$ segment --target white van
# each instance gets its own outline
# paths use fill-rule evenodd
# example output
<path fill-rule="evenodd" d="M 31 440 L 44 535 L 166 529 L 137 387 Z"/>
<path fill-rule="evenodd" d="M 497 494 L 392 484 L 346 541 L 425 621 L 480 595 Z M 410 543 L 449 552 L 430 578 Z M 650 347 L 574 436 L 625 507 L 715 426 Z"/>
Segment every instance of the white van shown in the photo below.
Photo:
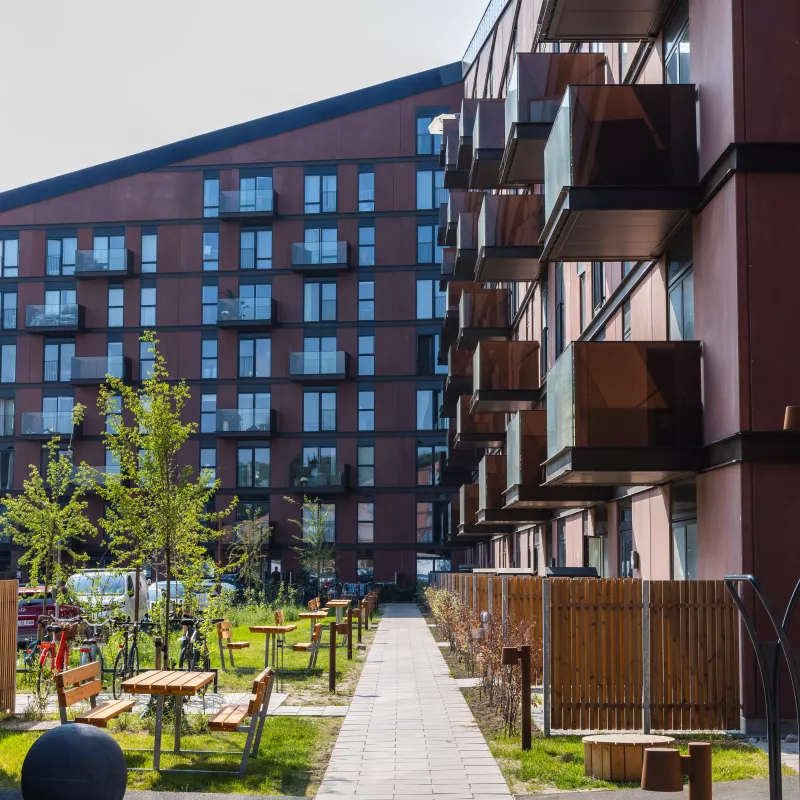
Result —
<path fill-rule="evenodd" d="M 135 619 L 135 593 L 136 572 L 133 570 L 121 572 L 107 569 L 87 569 L 72 575 L 67 582 L 67 587 L 76 598 L 77 605 L 91 618 L 104 618 L 108 616 L 120 616 L 124 618 Z M 142 619 L 148 612 L 148 587 L 143 570 L 140 570 L 138 599 L 139 603 L 138 619 Z"/>

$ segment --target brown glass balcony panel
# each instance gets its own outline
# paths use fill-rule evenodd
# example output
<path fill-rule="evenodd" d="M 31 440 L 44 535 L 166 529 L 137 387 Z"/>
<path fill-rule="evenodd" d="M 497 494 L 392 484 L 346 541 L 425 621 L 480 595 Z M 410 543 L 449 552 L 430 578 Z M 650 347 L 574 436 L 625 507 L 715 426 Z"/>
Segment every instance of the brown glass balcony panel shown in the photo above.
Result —
<path fill-rule="evenodd" d="M 445 244 L 450 247 L 455 247 L 457 243 L 457 231 L 460 215 L 467 210 L 467 198 L 468 192 L 463 190 L 454 190 L 449 193 L 448 201 L 446 208 L 445 224 L 446 228 Z"/>
<path fill-rule="evenodd" d="M 492 414 L 471 414 L 469 410 L 470 396 L 462 395 L 459 399 L 456 416 L 456 430 L 455 445 L 459 448 L 488 448 L 501 447 L 505 444 L 506 438 L 505 420 L 502 415 Z"/>
<path fill-rule="evenodd" d="M 474 277 L 475 267 L 477 256 L 477 214 L 467 212 L 459 215 L 459 219 L 456 234 L 456 242 L 454 264 L 454 274 L 456 278 L 462 280 L 466 279 L 472 281 Z"/>
<path fill-rule="evenodd" d="M 544 224 L 544 197 L 540 195 L 494 195 L 485 197 L 478 220 L 477 244 L 478 250 L 475 268 L 475 279 L 477 283 L 526 281 L 531 282 L 539 279 L 541 270 L 539 258 L 542 250 L 539 240 Z"/>
<path fill-rule="evenodd" d="M 440 203 L 439 207 L 438 218 L 437 241 L 437 246 L 442 247 L 446 246 L 447 223 L 448 203 Z"/>
<path fill-rule="evenodd" d="M 472 140 L 472 161 L 469 176 L 469 189 L 495 189 L 500 186 L 499 171 L 505 143 L 505 132 L 504 101 L 495 99 L 479 100 L 474 122 Z"/>
<path fill-rule="evenodd" d="M 517 53 L 505 103 L 505 148 L 500 167 L 500 181 L 502 185 L 524 185 L 544 182 L 544 152 L 546 142 L 567 87 L 574 84 L 603 84 L 605 80 L 605 55 L 596 53 Z"/>
<path fill-rule="evenodd" d="M 514 530 L 514 524 L 478 524 L 477 520 L 479 500 L 479 488 L 477 484 L 466 484 L 461 486 L 459 497 L 459 513 L 456 541 L 486 541 L 494 535 L 510 533 Z"/>
<path fill-rule="evenodd" d="M 444 165 L 444 188 L 449 189 L 467 189 L 469 180 L 469 171 L 458 167 L 458 160 L 460 137 L 460 122 L 458 117 L 443 119 L 443 137 Z"/>
<path fill-rule="evenodd" d="M 644 39 L 651 39 L 657 35 L 665 13 L 671 4 L 668 0 L 598 0 L 588 3 L 583 0 L 543 0 L 540 16 L 540 41 L 609 42 L 631 42 Z"/>
<path fill-rule="evenodd" d="M 541 398 L 540 373 L 540 350 L 538 341 L 506 341 L 502 342 L 480 342 L 473 355 L 472 378 L 473 391 L 470 406 L 471 413 L 509 413 L 532 409 Z"/>
<path fill-rule="evenodd" d="M 470 171 L 472 163 L 473 151 L 473 136 L 475 117 L 479 101 L 477 98 L 464 98 L 462 101 L 461 110 L 459 116 L 459 142 L 457 160 L 457 169 Z"/>
<path fill-rule="evenodd" d="M 507 289 L 487 289 L 477 288 L 472 285 L 471 289 L 466 289 L 462 292 L 459 303 L 459 328 L 457 344 L 459 348 L 474 348 L 479 341 L 506 340 L 510 337 L 510 321 L 508 295 Z"/>
<path fill-rule="evenodd" d="M 571 483 L 625 485 L 661 483 L 702 467 L 702 419 L 700 342 L 575 342 L 570 344 L 548 374 L 548 404 L 547 457 L 544 467 L 545 483 Z"/>
<path fill-rule="evenodd" d="M 448 352 L 448 373 L 445 379 L 444 388 L 442 399 L 441 416 L 453 418 L 456 414 L 458 402 L 461 395 L 470 395 L 473 390 L 473 380 L 472 375 L 473 367 L 471 353 L 466 350 L 458 350 L 452 344 Z"/>
<path fill-rule="evenodd" d="M 542 258 L 549 260 L 639 260 L 659 257 L 678 228 L 686 221 L 698 202 L 695 87 L 691 85 L 639 85 L 571 86 L 566 92 L 545 149 L 545 223 Z"/>
<path fill-rule="evenodd" d="M 450 247 L 442 249 L 442 258 L 440 278 L 440 291 L 446 291 L 446 287 L 448 282 L 454 279 L 455 275 L 454 261 L 455 257 L 455 252 L 454 248 Z"/>

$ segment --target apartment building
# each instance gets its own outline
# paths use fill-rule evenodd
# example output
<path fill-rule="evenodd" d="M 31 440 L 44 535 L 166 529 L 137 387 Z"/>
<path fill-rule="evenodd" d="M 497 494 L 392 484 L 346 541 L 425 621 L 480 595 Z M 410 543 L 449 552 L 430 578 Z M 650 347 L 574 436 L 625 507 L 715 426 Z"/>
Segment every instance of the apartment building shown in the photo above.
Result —
<path fill-rule="evenodd" d="M 438 161 L 440 141 L 428 128 L 437 115 L 458 111 L 464 91 L 460 62 L 207 134 L 0 194 L 0 489 L 19 492 L 31 464 L 41 464 L 43 441 L 58 432 L 66 446 L 72 433 L 74 458 L 107 473 L 116 469 L 101 443 L 105 421 L 96 414 L 97 389 L 107 372 L 137 383 L 148 373 L 150 355 L 139 339 L 144 330 L 156 330 L 171 376 L 187 380 L 192 395 L 186 413 L 199 427 L 185 449 L 189 466 L 213 469 L 222 482 L 214 502 L 222 509 L 238 496 L 238 517 L 267 517 L 274 528 L 263 569 L 294 571 L 298 509 L 284 498 L 318 497 L 324 503 L 340 579 L 410 580 L 464 559 L 445 539 L 450 495 L 459 488 L 438 479 L 448 434 L 439 414 L 445 369 L 436 363 L 445 297 L 439 286 L 443 249 L 437 245 L 439 205 L 448 198 Z M 19 553 L 8 539 L 0 540 L 0 571 L 15 571 Z M 76 402 L 89 408 L 84 424 L 73 432 L 70 412 Z M 106 549 L 101 539 L 87 545 L 93 561 L 102 562 Z M 100 498 L 91 498 L 91 513 L 103 514 Z"/>

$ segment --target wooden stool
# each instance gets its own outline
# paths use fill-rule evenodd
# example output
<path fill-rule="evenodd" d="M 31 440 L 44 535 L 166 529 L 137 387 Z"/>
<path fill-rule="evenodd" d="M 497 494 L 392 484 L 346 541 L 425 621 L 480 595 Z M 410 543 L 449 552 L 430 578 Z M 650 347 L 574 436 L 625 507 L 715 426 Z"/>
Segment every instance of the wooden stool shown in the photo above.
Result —
<path fill-rule="evenodd" d="M 669 747 L 675 742 L 673 737 L 658 735 L 648 735 L 629 733 L 610 734 L 585 736 L 582 740 L 584 744 L 584 756 L 585 776 L 614 781 L 641 782 L 644 748 L 653 747 Z"/>

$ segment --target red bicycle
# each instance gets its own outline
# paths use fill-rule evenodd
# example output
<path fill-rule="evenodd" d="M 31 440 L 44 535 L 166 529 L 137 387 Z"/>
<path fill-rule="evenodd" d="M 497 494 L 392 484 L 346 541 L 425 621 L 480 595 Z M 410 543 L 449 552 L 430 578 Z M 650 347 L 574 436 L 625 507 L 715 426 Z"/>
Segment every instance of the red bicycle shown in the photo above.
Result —
<path fill-rule="evenodd" d="M 39 623 L 44 625 L 45 631 L 51 635 L 51 639 L 39 642 L 38 647 L 40 651 L 39 662 L 39 668 L 37 678 L 37 691 L 41 691 L 42 680 L 53 681 L 60 672 L 69 669 L 69 643 L 74 637 L 75 632 L 73 623 L 68 620 L 49 619 L 50 624 L 44 624 L 49 620 L 41 616 Z"/>

